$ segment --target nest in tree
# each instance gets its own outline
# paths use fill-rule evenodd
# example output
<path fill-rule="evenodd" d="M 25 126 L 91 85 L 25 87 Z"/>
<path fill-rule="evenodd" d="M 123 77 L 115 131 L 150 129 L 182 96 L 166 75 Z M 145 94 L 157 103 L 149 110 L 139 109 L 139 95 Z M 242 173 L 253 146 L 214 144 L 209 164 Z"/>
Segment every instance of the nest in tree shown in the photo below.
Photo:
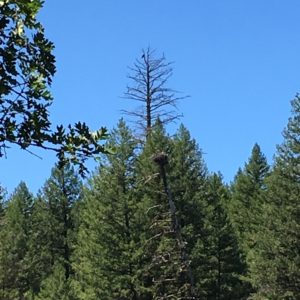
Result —
<path fill-rule="evenodd" d="M 152 160 L 157 164 L 161 166 L 162 166 L 166 165 L 168 161 L 168 157 L 166 153 L 164 152 L 160 152 L 152 156 Z"/>

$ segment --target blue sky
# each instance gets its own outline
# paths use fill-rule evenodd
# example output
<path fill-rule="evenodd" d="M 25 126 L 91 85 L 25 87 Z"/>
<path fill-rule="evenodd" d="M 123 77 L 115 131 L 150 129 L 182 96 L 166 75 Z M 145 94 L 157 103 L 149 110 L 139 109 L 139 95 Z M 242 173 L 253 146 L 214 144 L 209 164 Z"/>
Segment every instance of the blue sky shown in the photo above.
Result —
<path fill-rule="evenodd" d="M 121 98 L 126 88 L 128 68 L 141 53 L 141 49 L 150 46 L 156 49 L 158 54 L 164 53 L 168 61 L 174 61 L 174 75 L 170 80 L 168 86 L 191 96 L 178 105 L 184 116 L 182 120 L 205 153 L 204 158 L 210 171 L 221 171 L 226 181 L 230 182 L 238 169 L 248 158 L 255 142 L 259 143 L 270 163 L 276 150 L 276 145 L 282 141 L 281 133 L 290 115 L 290 101 L 300 89 L 299 61 L 300 45 L 300 2 L 296 0 L 226 0 L 183 0 L 94 0 L 76 1 L 46 0 L 39 17 L 45 28 L 46 34 L 56 45 L 57 71 L 52 90 L 55 100 L 51 110 L 53 124 L 67 124 L 81 120 L 86 121 L 94 130 L 101 126 L 114 127 L 121 116 L 120 110 L 133 108 L 135 104 Z M 21 180 L 25 181 L 33 193 L 37 191 L 48 177 L 55 160 L 54 154 L 42 152 L 43 161 L 16 148 L 8 152 L 8 158 L 0 160 L 1 170 L 0 182 L 11 192 Z"/>

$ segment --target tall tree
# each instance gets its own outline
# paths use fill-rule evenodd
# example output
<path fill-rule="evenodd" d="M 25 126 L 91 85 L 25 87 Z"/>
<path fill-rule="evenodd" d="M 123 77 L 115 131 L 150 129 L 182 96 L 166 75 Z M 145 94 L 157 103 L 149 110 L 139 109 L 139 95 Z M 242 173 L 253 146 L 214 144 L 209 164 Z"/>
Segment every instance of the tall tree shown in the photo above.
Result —
<path fill-rule="evenodd" d="M 50 212 L 49 207 L 45 201 L 39 195 L 33 205 L 31 218 L 29 235 L 27 243 L 27 252 L 24 261 L 28 267 L 28 279 L 32 295 L 37 295 L 40 290 L 41 282 L 51 274 L 54 262 L 52 251 L 53 246 L 52 243 L 57 234 L 52 231 L 53 217 Z"/>
<path fill-rule="evenodd" d="M 10 300 L 25 299 L 26 294 L 30 291 L 28 272 L 28 267 L 25 261 L 25 256 L 28 249 L 28 245 L 27 242 L 29 237 L 30 219 L 32 209 L 33 197 L 26 187 L 25 183 L 21 182 L 14 192 L 9 201 L 0 233 L 1 237 L 0 256 L 0 298 Z"/>
<path fill-rule="evenodd" d="M 144 254 L 147 262 L 144 267 L 145 281 L 148 285 L 152 295 L 150 299 L 165 299 L 175 297 L 183 299 L 193 299 L 194 295 L 193 284 L 189 261 L 178 215 L 169 178 L 170 171 L 172 168 L 171 164 L 165 164 L 159 168 L 153 163 L 153 159 L 160 164 L 161 156 L 165 156 L 171 154 L 172 146 L 171 138 L 166 135 L 162 124 L 158 121 L 149 135 L 143 151 L 139 157 L 137 167 L 139 182 L 138 190 L 139 196 L 143 201 L 146 212 L 145 216 L 148 226 L 146 233 L 146 241 L 144 245 Z"/>
<path fill-rule="evenodd" d="M 232 196 L 229 205 L 229 209 L 231 216 L 231 220 L 233 223 L 240 245 L 245 253 L 245 255 L 254 242 L 252 235 L 251 234 L 256 232 L 259 221 L 258 215 L 261 214 L 261 211 L 263 203 L 262 193 L 265 189 L 265 185 L 264 181 L 268 173 L 269 169 L 267 161 L 258 144 L 255 144 L 250 157 L 243 169 L 238 171 L 232 186 Z"/>
<path fill-rule="evenodd" d="M 203 210 L 204 219 L 203 222 L 203 228 L 201 232 L 201 237 L 197 240 L 193 251 L 193 255 L 197 286 L 200 299 L 223 300 L 234 300 L 246 299 L 243 285 L 240 276 L 243 275 L 244 269 L 236 237 L 227 214 L 225 205 L 228 200 L 229 194 L 223 183 L 220 175 L 214 174 L 209 178 L 209 189 Z"/>
<path fill-rule="evenodd" d="M 136 158 L 136 140 L 122 119 L 117 128 L 113 130 L 108 144 L 116 150 L 116 154 L 106 157 L 98 171 L 92 178 L 89 190 L 85 194 L 81 225 L 79 229 L 78 243 L 73 260 L 73 266 L 76 272 L 75 280 L 72 284 L 78 299 L 144 299 L 145 292 L 141 278 L 143 274 L 140 266 L 143 254 L 140 248 L 144 233 L 143 222 L 144 216 L 140 208 L 140 199 L 135 196 L 135 187 L 136 183 L 134 166 Z"/>
<path fill-rule="evenodd" d="M 177 102 L 186 97 L 179 97 L 177 92 L 167 86 L 167 81 L 172 75 L 172 63 L 166 61 L 165 56 L 157 57 L 155 51 L 150 48 L 142 50 L 141 58 L 136 59 L 133 67 L 129 68 L 131 73 L 128 77 L 132 83 L 127 88 L 124 98 L 140 102 L 140 106 L 134 111 L 123 111 L 127 114 L 136 118 L 135 122 L 147 133 L 152 127 L 157 119 L 159 118 L 163 124 L 170 123 L 181 116 L 176 111 Z"/>
<path fill-rule="evenodd" d="M 178 215 L 187 244 L 190 252 L 197 240 L 201 236 L 201 232 L 203 217 L 203 202 L 206 197 L 208 190 L 208 172 L 207 167 L 203 159 L 201 150 L 184 125 L 181 125 L 172 140 L 172 150 L 170 156 L 170 167 L 171 169 L 169 173 L 171 187 L 175 200 L 176 206 L 178 210 Z"/>
<path fill-rule="evenodd" d="M 44 297 L 48 292 L 49 295 L 53 292 L 46 289 L 56 284 L 51 281 L 57 280 L 58 272 L 64 271 L 64 281 L 60 283 L 66 287 L 69 285 L 69 279 L 72 274 L 71 265 L 71 256 L 74 245 L 74 224 L 72 211 L 77 202 L 81 200 L 81 182 L 74 170 L 70 165 L 66 165 L 62 170 L 56 167 L 52 168 L 52 173 L 50 177 L 46 182 L 38 198 L 34 204 L 31 219 L 31 226 L 30 235 L 28 239 L 28 250 L 25 259 L 26 263 L 29 267 L 30 288 L 33 295 L 38 295 L 42 288 Z"/>
<path fill-rule="evenodd" d="M 283 133 L 284 140 L 282 144 L 278 146 L 278 150 L 275 160 L 275 164 L 271 174 L 267 181 L 267 190 L 266 197 L 267 201 L 264 207 L 262 218 L 260 218 L 261 227 L 255 238 L 257 242 L 251 253 L 250 268 L 251 279 L 253 284 L 258 290 L 254 299 L 262 299 L 262 297 L 270 299 L 299 299 L 300 295 L 300 280 L 299 276 L 300 262 L 300 213 L 300 206 L 299 202 L 300 186 L 299 180 L 300 176 L 299 166 L 300 162 L 300 99 L 298 94 L 291 103 L 292 107 L 292 114 Z"/>
<path fill-rule="evenodd" d="M 172 150 L 170 156 L 170 169 L 169 173 L 171 190 L 174 196 L 178 216 L 182 230 L 183 238 L 186 242 L 185 249 L 186 247 L 187 256 L 190 261 L 190 267 L 193 274 L 194 285 L 196 294 L 199 292 L 196 288 L 199 280 L 199 277 L 196 271 L 198 264 L 197 255 L 202 255 L 199 251 L 196 255 L 194 250 L 199 240 L 203 236 L 204 204 L 209 190 L 208 181 L 208 173 L 206 165 L 203 159 L 201 150 L 184 125 L 181 125 L 172 140 Z"/>
<path fill-rule="evenodd" d="M 74 223 L 72 217 L 72 209 L 77 201 L 81 200 L 82 192 L 82 184 L 78 176 L 69 164 L 62 169 L 55 167 L 52 171 L 51 177 L 48 179 L 43 188 L 43 198 L 48 203 L 50 211 L 53 217 L 54 222 L 52 230 L 54 231 L 53 235 L 56 240 L 53 241 L 53 254 L 60 256 L 59 258 L 63 264 L 65 269 L 65 276 L 67 280 L 70 275 L 70 258 L 72 243 Z"/>
<path fill-rule="evenodd" d="M 61 164 L 71 161 L 79 166 L 79 169 L 83 174 L 86 170 L 84 163 L 86 158 L 106 151 L 99 141 L 106 137 L 106 130 L 104 127 L 93 134 L 85 123 L 77 122 L 74 127 L 70 125 L 66 128 L 59 126 L 53 131 L 49 117 L 49 108 L 52 102 L 52 97 L 49 90 L 55 70 L 55 59 L 52 53 L 54 46 L 45 36 L 42 24 L 36 20 L 36 16 L 43 4 L 42 0 L 23 1 L 19 0 L 0 1 L 0 112 L 0 157 L 5 156 L 9 145 L 15 144 L 24 149 L 35 147 L 52 150 L 56 152 Z"/>

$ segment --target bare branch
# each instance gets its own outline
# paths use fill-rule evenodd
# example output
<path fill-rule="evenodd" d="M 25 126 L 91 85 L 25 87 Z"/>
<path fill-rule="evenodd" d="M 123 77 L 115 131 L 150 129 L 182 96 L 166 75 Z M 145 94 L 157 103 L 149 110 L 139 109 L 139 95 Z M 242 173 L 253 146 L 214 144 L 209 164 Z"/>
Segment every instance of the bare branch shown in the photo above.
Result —
<path fill-rule="evenodd" d="M 122 110 L 123 113 L 135 118 L 135 123 L 142 127 L 146 134 L 151 130 L 152 125 L 158 117 L 164 125 L 180 118 L 182 115 L 177 113 L 177 101 L 187 98 L 187 96 L 181 97 L 176 96 L 178 92 L 166 86 L 169 79 L 173 75 L 172 62 L 167 62 L 165 56 L 157 57 L 154 49 L 148 48 L 142 50 L 141 58 L 136 59 L 136 60 L 132 67 L 129 67 L 130 73 L 127 77 L 131 82 L 124 94 L 123 98 L 144 103 L 142 107 L 139 107 L 132 111 Z"/>

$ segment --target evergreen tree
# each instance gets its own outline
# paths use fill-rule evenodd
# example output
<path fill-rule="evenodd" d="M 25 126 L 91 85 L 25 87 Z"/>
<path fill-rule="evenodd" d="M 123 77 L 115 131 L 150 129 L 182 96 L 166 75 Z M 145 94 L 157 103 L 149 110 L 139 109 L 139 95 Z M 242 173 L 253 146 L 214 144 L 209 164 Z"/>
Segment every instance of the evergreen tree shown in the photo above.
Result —
<path fill-rule="evenodd" d="M 65 268 L 63 265 L 59 264 L 55 264 L 52 271 L 51 275 L 44 280 L 42 284 L 40 293 L 38 295 L 35 299 L 38 300 L 68 300 L 72 299 L 70 296 L 69 282 L 65 280 Z"/>
<path fill-rule="evenodd" d="M 204 209 L 203 207 L 209 190 L 208 181 L 208 173 L 207 168 L 202 156 L 202 152 L 199 148 L 195 140 L 191 138 L 189 131 L 181 124 L 178 130 L 172 140 L 172 150 L 170 162 L 171 168 L 170 173 L 170 184 L 175 200 L 179 220 L 181 225 L 183 237 L 186 243 L 186 247 L 187 255 L 190 261 L 190 266 L 193 273 L 194 285 L 194 289 L 197 294 L 196 286 L 199 280 L 196 270 L 198 267 L 198 261 L 197 256 L 202 254 L 194 251 L 197 241 L 202 238 L 203 232 Z"/>
<path fill-rule="evenodd" d="M 156 154 L 164 153 L 170 157 L 172 150 L 172 140 L 167 136 L 161 123 L 158 121 L 149 135 L 143 150 L 138 160 L 137 169 L 139 181 L 138 191 L 139 195 L 143 202 L 146 209 L 145 217 L 147 222 L 146 241 L 144 245 L 144 254 L 146 258 L 146 263 L 144 267 L 145 280 L 148 284 L 152 294 L 150 299 L 165 299 L 169 298 L 188 299 L 193 299 L 194 295 L 193 286 L 193 281 L 190 275 L 190 267 L 180 224 L 176 205 L 174 201 L 173 193 L 169 176 L 172 168 L 171 164 L 164 165 L 164 173 L 154 164 L 153 159 L 157 160 Z"/>
<path fill-rule="evenodd" d="M 144 234 L 143 221 L 144 216 L 140 211 L 140 199 L 135 197 L 135 189 L 136 181 L 134 169 L 134 165 L 136 158 L 136 142 L 126 124 L 121 119 L 117 128 L 112 131 L 109 146 L 116 149 L 116 154 L 107 156 L 96 174 L 92 178 L 89 189 L 85 194 L 81 225 L 79 229 L 78 243 L 73 260 L 73 266 L 76 272 L 76 279 L 72 284 L 78 299 L 144 299 L 144 290 L 141 278 L 143 274 L 140 266 L 143 254 L 140 248 L 140 244 Z"/>
<path fill-rule="evenodd" d="M 82 193 L 82 185 L 78 176 L 70 165 L 68 165 L 61 169 L 55 167 L 52 171 L 51 177 L 48 179 L 43 188 L 43 199 L 47 202 L 52 218 L 51 230 L 53 238 L 52 243 L 52 250 L 53 262 L 60 261 L 63 265 L 65 269 L 65 276 L 67 280 L 71 274 L 70 259 L 71 253 L 74 241 L 74 236 L 73 232 L 74 228 L 74 222 L 72 218 L 72 210 L 75 204 L 81 199 Z"/>
<path fill-rule="evenodd" d="M 0 299 L 10 300 L 24 299 L 30 288 L 29 287 L 28 267 L 25 261 L 25 257 L 28 247 L 27 242 L 29 237 L 30 221 L 31 213 L 32 209 L 33 197 L 26 186 L 22 181 L 15 190 L 8 203 L 0 233 L 1 237 L 0 256 Z"/>
<path fill-rule="evenodd" d="M 258 290 L 254 298 L 257 299 L 288 299 L 292 300 L 300 298 L 300 279 L 299 275 L 300 263 L 300 206 L 299 202 L 300 188 L 300 171 L 299 167 L 300 163 L 300 98 L 298 94 L 292 102 L 292 115 L 283 134 L 285 140 L 278 148 L 274 167 L 270 176 L 267 181 L 267 191 L 266 196 L 267 202 L 264 207 L 260 229 L 257 233 L 256 238 L 257 243 L 251 252 L 250 269 L 251 279 L 253 284 Z"/>
<path fill-rule="evenodd" d="M 74 228 L 72 212 L 74 206 L 81 197 L 81 182 L 75 173 L 73 168 L 67 165 L 63 169 L 53 168 L 50 178 L 46 182 L 38 198 L 33 205 L 30 234 L 28 241 L 28 250 L 25 257 L 26 263 L 29 269 L 29 282 L 32 295 L 37 295 L 41 296 L 39 293 L 42 285 L 42 295 L 51 294 L 47 289 L 51 284 L 55 285 L 55 282 L 51 283 L 50 280 L 57 280 L 54 267 L 59 265 L 60 270 L 64 268 L 64 284 L 68 287 L 68 280 L 72 273 L 70 260 L 74 241 Z M 46 279 L 46 283 L 42 282 Z"/>
<path fill-rule="evenodd" d="M 201 235 L 203 216 L 203 210 L 202 206 L 208 191 L 208 173 L 206 165 L 202 157 L 202 152 L 199 148 L 195 140 L 191 138 L 189 131 L 182 125 L 181 125 L 172 140 L 172 150 L 170 156 L 170 185 L 174 196 L 178 214 L 189 252 L 191 252 L 197 240 Z"/>
<path fill-rule="evenodd" d="M 172 141 L 170 180 L 178 214 L 181 224 L 183 236 L 186 243 L 187 254 L 191 262 L 191 267 L 194 277 L 196 296 L 202 299 L 242 299 L 245 294 L 245 289 L 244 285 L 239 278 L 244 272 L 236 237 L 227 214 L 226 205 L 229 199 L 229 193 L 227 189 L 223 184 L 220 176 L 216 175 L 208 176 L 207 169 L 201 153 L 195 141 L 191 138 L 187 129 L 182 124 Z"/>
<path fill-rule="evenodd" d="M 53 217 L 50 212 L 49 207 L 45 201 L 39 196 L 35 202 L 33 206 L 32 215 L 31 220 L 30 233 L 28 241 L 28 250 L 25 257 L 26 264 L 28 265 L 29 281 L 31 293 L 35 295 L 39 294 L 41 282 L 52 272 L 52 268 L 54 263 L 54 258 L 52 252 L 53 245 L 52 242 L 54 239 L 55 233 L 51 229 L 51 224 L 53 224 Z"/>
<path fill-rule="evenodd" d="M 226 212 L 225 204 L 228 200 L 229 194 L 223 183 L 220 175 L 215 174 L 210 177 L 209 184 L 209 192 L 203 210 L 204 217 L 202 234 L 201 238 L 197 240 L 193 252 L 194 265 L 196 277 L 197 287 L 200 299 L 222 300 L 220 299 L 235 300 L 244 299 L 244 289 L 240 277 L 243 273 L 244 268 L 241 259 L 236 237 Z"/>
<path fill-rule="evenodd" d="M 229 209 L 231 217 L 238 239 L 240 247 L 244 250 L 245 255 L 254 242 L 252 234 L 256 232 L 260 222 L 258 217 L 261 212 L 263 202 L 262 193 L 265 189 L 265 185 L 264 180 L 268 173 L 269 168 L 267 161 L 258 144 L 255 144 L 249 159 L 242 170 L 240 169 L 237 174 L 234 182 L 232 186 L 232 197 L 229 204 Z"/>

